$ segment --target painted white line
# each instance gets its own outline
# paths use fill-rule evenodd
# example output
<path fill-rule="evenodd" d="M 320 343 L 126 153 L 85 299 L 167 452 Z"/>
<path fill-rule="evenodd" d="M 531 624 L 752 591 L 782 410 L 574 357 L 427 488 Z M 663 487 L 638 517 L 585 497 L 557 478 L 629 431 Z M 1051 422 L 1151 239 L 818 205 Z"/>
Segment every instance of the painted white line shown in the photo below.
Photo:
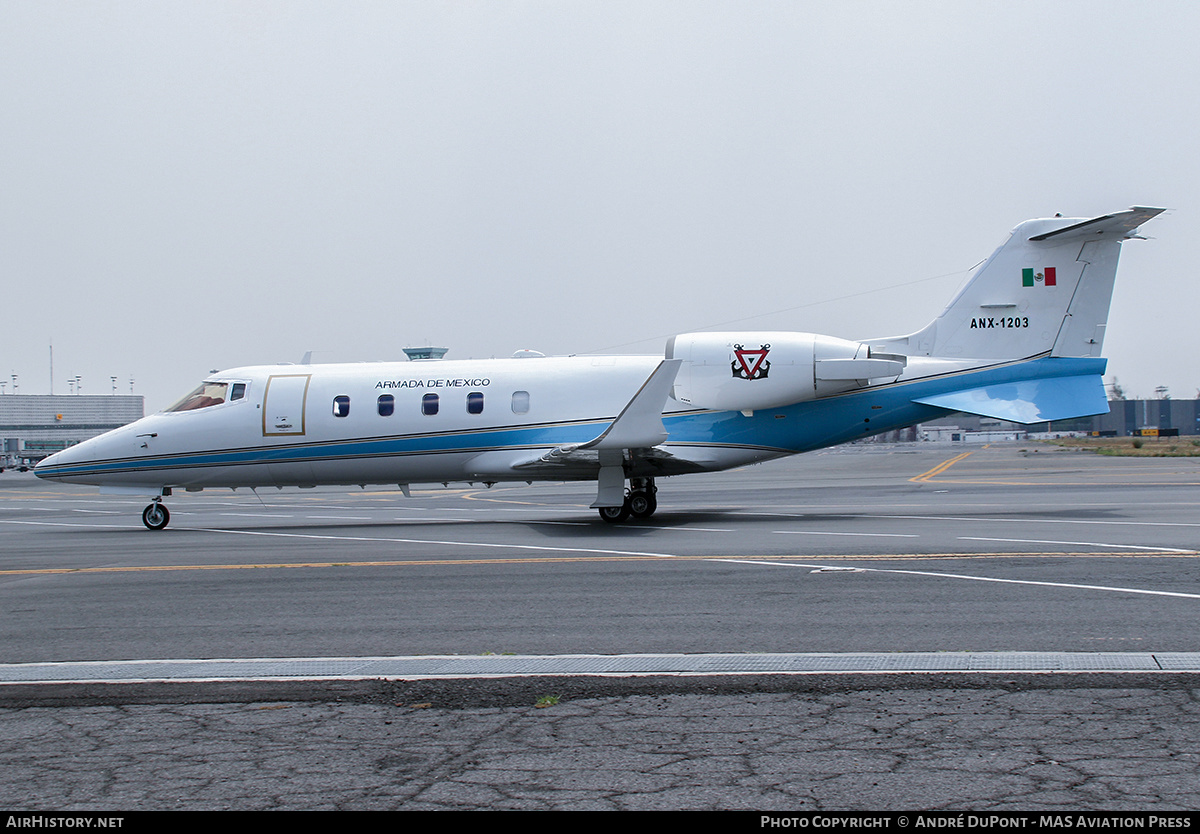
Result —
<path fill-rule="evenodd" d="M 879 537 L 890 538 L 896 537 L 911 538 L 918 538 L 919 534 L 888 534 L 845 532 L 805 531 L 778 530 L 773 532 L 779 534 L 808 535 L 831 536 Z"/>
<path fill-rule="evenodd" d="M 779 512 L 755 511 L 734 511 L 727 514 L 734 515 L 764 517 L 801 518 L 805 518 L 812 514 L 821 513 L 821 508 L 814 507 L 812 513 L 800 512 L 793 513 Z M 853 517 L 847 515 L 844 517 Z"/>
<path fill-rule="evenodd" d="M 605 555 L 657 557 L 662 558 L 678 558 L 677 554 L 558 546 L 549 546 L 440 540 L 425 540 L 405 538 L 345 536 L 208 528 L 177 528 L 195 532 L 221 533 L 239 535 L 295 538 L 334 541 L 350 541 L 380 543 L 396 543 L 434 545 L 470 548 L 484 548 L 596 554 Z"/>
<path fill-rule="evenodd" d="M 968 575 L 895 569 L 885 569 L 862 567 L 858 571 L 920 576 L 988 582 L 1102 591 L 1144 595 L 1163 596 L 1193 599 L 1200 599 L 1200 594 L 1194 594 L 1119 587 L 1027 580 L 1008 579 Z M 714 559 L 719 561 L 751 565 L 764 565 L 776 567 L 823 569 L 831 566 L 788 562 L 772 562 L 760 560 Z"/>
<path fill-rule="evenodd" d="M 730 528 L 706 528 L 684 527 L 678 527 L 664 528 L 660 527 L 655 529 L 674 531 L 693 532 L 735 532 Z"/>
<path fill-rule="evenodd" d="M 137 529 L 137 525 L 132 524 L 124 525 L 113 525 L 90 523 L 86 524 L 80 523 L 50 522 L 21 521 L 17 520 L 0 520 L 0 523 L 9 524 L 40 526 L 46 526 L 67 527 L 83 529 Z"/>
<path fill-rule="evenodd" d="M 634 524 L 624 524 L 612 525 L 617 528 L 641 530 L 647 531 L 652 530 L 658 532 L 735 532 L 731 529 L 721 528 L 670 527 L 666 527 L 641 524 L 636 523 Z M 578 522 L 582 524 L 590 524 L 590 522 Z"/>
<path fill-rule="evenodd" d="M 219 515 L 230 517 L 244 517 L 267 518 L 292 518 L 293 516 L 289 514 L 277 514 L 255 513 L 222 513 Z"/>
<path fill-rule="evenodd" d="M 371 517 L 351 516 L 314 515 L 305 516 L 306 519 L 335 520 L 371 520 Z"/>
<path fill-rule="evenodd" d="M 437 524 L 467 524 L 476 523 L 469 519 L 456 518 L 434 517 L 396 517 L 392 520 L 409 523 L 413 522 L 417 522 Z"/>
<path fill-rule="evenodd" d="M 1106 548 L 1133 549 L 1152 551 L 1159 551 L 1181 553 L 1196 553 L 1196 550 L 1165 547 L 1126 545 L 1122 544 L 1072 541 L 1037 540 L 979 537 L 958 537 L 959 540 L 974 541 L 1024 543 L 1088 546 Z"/>
<path fill-rule="evenodd" d="M 1013 518 L 991 517 L 974 517 L 960 516 L 952 517 L 913 515 L 877 515 L 863 516 L 855 515 L 846 517 L 857 518 L 879 518 L 917 520 L 933 520 L 1016 523 L 1071 524 L 1111 525 L 1182 527 L 1200 527 L 1200 523 L 1119 521 L 1062 519 L 1048 519 L 1025 517 Z"/>

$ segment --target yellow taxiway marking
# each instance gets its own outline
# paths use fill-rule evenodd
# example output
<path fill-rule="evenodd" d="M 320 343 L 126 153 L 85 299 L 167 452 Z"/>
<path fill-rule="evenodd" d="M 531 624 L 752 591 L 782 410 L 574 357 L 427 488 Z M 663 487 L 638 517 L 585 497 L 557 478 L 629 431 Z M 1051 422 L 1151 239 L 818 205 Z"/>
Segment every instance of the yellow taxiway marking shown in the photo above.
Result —
<path fill-rule="evenodd" d="M 1079 552 L 1052 551 L 1038 552 L 1006 552 L 915 553 L 831 555 L 813 554 L 787 555 L 702 555 L 687 556 L 594 554 L 579 556 L 499 558 L 489 559 L 440 559 L 264 563 L 191 565 L 159 565 L 67 568 L 36 568 L 0 570 L 0 576 L 127 573 L 174 571 L 210 571 L 340 568 L 420 567 L 453 567 L 475 565 L 527 565 L 569 563 L 592 563 L 612 561 L 705 561 L 728 562 L 746 561 L 758 563 L 781 562 L 911 561 L 922 560 L 1016 558 L 1175 558 L 1200 556 L 1200 551 L 1186 551 L 1139 553 L 1095 551 Z"/>
<path fill-rule="evenodd" d="M 936 483 L 947 484 L 997 485 L 1002 486 L 1069 486 L 1094 485 L 1098 483 L 1096 478 L 1092 477 L 1085 480 L 1063 481 L 1058 480 L 1054 481 L 1047 480 L 1029 481 L 1005 480 L 983 477 L 973 478 L 939 478 Z M 1108 487 L 1127 486 L 1198 486 L 1200 483 L 1192 481 L 1104 481 L 1099 482 Z M 931 479 L 921 476 L 917 476 L 909 481 L 928 481 Z"/>
<path fill-rule="evenodd" d="M 525 485 L 517 486 L 513 485 L 493 490 L 480 490 L 464 491 L 461 497 L 465 500 L 482 501 L 486 502 L 532 506 L 546 506 L 548 502 L 544 500 L 536 501 L 524 501 L 495 497 L 498 494 L 502 494 L 507 491 L 527 489 Z M 560 505 L 566 507 L 587 507 L 581 502 Z M 490 496 L 485 493 L 491 492 Z"/>
<path fill-rule="evenodd" d="M 982 474 L 971 477 L 955 478 L 942 478 L 938 477 L 955 465 L 971 455 L 978 450 L 971 450 L 944 461 L 924 472 L 909 479 L 910 482 L 932 482 L 937 477 L 937 483 L 948 484 L 992 485 L 1007 486 L 1076 486 L 1082 484 L 1095 484 L 1097 475 L 1107 472 L 1119 474 L 1127 478 L 1131 475 L 1126 467 L 1110 467 L 1104 470 L 1095 470 L 1084 473 L 1085 480 L 1054 481 L 1040 480 L 1032 481 L 1028 479 L 1030 473 L 1021 471 L 1019 475 L 1008 475 L 1002 474 L 1004 470 L 995 470 L 995 474 L 991 475 Z M 1157 486 L 1161 485 L 1182 486 L 1195 486 L 1200 484 L 1189 481 L 1182 482 L 1176 481 L 1137 481 L 1127 480 L 1118 482 L 1112 481 L 1104 481 L 1105 486 Z M 1147 477 L 1161 477 L 1164 473 L 1160 471 L 1145 472 Z M 1165 474 L 1192 475 L 1191 471 L 1173 471 Z M 986 444 L 980 449 L 987 449 L 992 444 Z"/>
<path fill-rule="evenodd" d="M 968 451 L 960 454 L 948 460 L 942 462 L 932 468 L 921 474 L 910 478 L 910 482 L 927 482 L 936 476 L 947 470 L 953 465 L 970 456 L 975 451 Z"/>

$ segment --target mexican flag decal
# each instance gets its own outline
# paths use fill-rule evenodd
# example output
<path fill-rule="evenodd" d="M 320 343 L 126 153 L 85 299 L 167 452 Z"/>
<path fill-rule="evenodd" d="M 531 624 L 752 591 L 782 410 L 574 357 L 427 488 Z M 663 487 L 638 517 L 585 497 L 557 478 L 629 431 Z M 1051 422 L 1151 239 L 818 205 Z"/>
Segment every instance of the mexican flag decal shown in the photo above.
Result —
<path fill-rule="evenodd" d="M 1026 268 L 1022 270 L 1022 286 L 1027 287 L 1032 287 L 1040 285 L 1047 286 L 1056 286 L 1056 267 L 1045 267 L 1043 271 L 1037 272 L 1032 268 Z"/>

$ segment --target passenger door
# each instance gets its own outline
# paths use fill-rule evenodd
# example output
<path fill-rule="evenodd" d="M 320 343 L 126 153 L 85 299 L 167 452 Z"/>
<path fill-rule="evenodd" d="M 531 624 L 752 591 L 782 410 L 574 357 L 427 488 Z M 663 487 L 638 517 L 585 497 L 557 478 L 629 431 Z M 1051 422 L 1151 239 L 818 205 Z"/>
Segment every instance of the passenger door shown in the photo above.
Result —
<path fill-rule="evenodd" d="M 285 374 L 271 376 L 267 379 L 263 408 L 263 436 L 301 436 L 305 434 L 305 405 L 311 374 Z"/>

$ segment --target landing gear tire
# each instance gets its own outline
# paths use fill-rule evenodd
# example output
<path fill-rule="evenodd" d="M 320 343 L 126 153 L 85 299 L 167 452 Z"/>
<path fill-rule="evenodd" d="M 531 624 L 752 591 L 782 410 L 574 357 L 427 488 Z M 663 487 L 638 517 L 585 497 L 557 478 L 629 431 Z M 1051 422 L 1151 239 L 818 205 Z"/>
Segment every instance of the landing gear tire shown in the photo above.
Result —
<path fill-rule="evenodd" d="M 654 494 L 648 491 L 637 491 L 630 494 L 626 501 L 626 505 L 629 509 L 630 514 L 635 518 L 642 519 L 651 517 L 657 509 L 657 500 Z"/>
<path fill-rule="evenodd" d="M 627 520 L 630 515 L 630 503 L 628 498 L 621 507 L 603 507 L 599 508 L 599 515 L 605 522 L 612 523 L 618 523 Z"/>
<path fill-rule="evenodd" d="M 156 502 L 147 506 L 142 513 L 142 520 L 145 526 L 151 530 L 161 530 L 165 528 L 169 522 L 170 516 L 168 509 L 160 503 Z"/>

